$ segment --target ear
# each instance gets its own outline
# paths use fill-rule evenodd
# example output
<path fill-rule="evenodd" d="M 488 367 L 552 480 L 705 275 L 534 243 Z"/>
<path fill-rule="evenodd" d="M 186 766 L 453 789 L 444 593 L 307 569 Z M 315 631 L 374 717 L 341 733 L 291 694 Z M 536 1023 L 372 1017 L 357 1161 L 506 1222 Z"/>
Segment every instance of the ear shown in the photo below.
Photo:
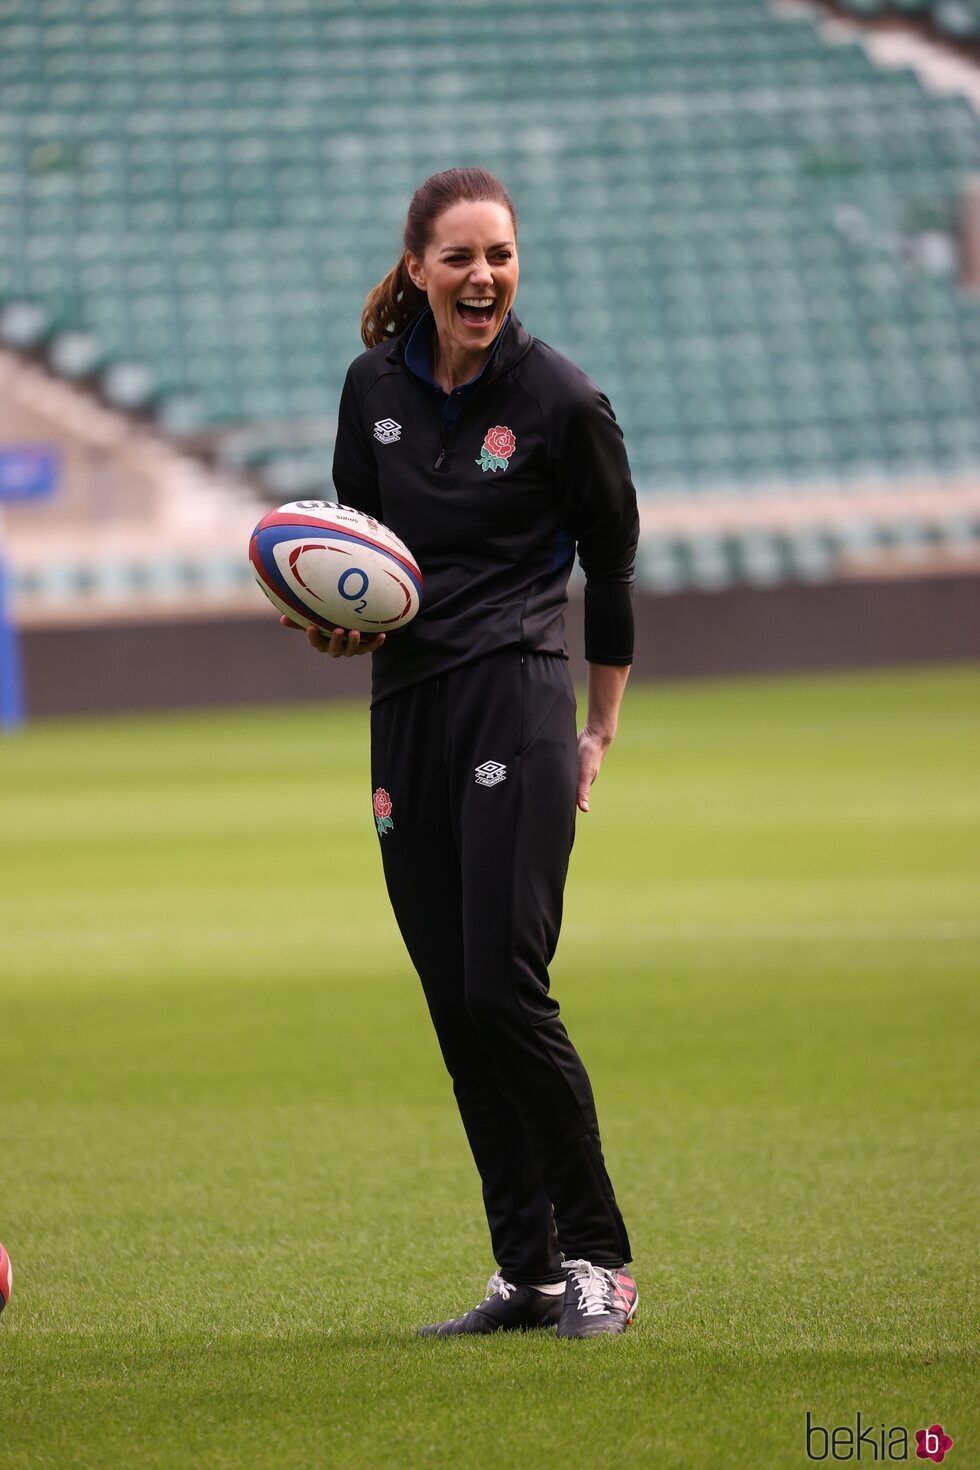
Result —
<path fill-rule="evenodd" d="M 411 252 L 406 251 L 404 258 L 405 267 L 410 279 L 417 289 L 424 293 L 427 289 L 425 279 L 425 273 L 421 263 Z"/>

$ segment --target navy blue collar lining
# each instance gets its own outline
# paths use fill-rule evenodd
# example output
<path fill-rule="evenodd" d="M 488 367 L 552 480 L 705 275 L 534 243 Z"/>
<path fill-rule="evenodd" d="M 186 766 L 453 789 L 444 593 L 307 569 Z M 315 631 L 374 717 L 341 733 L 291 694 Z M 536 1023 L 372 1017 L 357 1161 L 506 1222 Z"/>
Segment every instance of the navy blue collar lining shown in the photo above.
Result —
<path fill-rule="evenodd" d="M 403 349 L 403 360 L 406 367 L 418 378 L 445 398 L 450 397 L 432 375 L 430 365 L 430 350 L 435 323 L 431 308 L 425 308 L 410 330 Z M 486 360 L 477 375 L 453 390 L 453 394 L 462 396 L 477 384 L 493 363 L 498 352 L 512 314 L 508 313 L 491 347 Z"/>

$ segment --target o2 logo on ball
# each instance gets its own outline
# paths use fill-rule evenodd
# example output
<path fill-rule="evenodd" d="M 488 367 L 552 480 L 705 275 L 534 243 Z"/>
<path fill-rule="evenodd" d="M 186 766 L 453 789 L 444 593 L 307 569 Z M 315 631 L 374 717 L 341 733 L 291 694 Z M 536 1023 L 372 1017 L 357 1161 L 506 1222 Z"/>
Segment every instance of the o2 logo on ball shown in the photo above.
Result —
<path fill-rule="evenodd" d="M 366 571 L 357 566 L 344 568 L 337 581 L 337 592 L 344 601 L 353 605 L 353 612 L 359 615 L 364 613 L 367 607 L 366 594 L 370 585 L 370 580 Z M 295 546 L 289 553 L 288 562 L 289 570 L 302 588 L 320 601 L 324 600 L 322 596 L 301 574 L 298 564 L 301 558 L 312 553 L 336 550 L 315 543 Z"/>
<path fill-rule="evenodd" d="M 342 598 L 353 603 L 355 612 L 359 614 L 363 613 L 367 606 L 366 593 L 370 584 L 367 574 L 362 568 L 353 567 L 345 570 L 338 581 L 338 590 Z M 360 583 L 352 592 L 350 578 L 360 578 Z"/>

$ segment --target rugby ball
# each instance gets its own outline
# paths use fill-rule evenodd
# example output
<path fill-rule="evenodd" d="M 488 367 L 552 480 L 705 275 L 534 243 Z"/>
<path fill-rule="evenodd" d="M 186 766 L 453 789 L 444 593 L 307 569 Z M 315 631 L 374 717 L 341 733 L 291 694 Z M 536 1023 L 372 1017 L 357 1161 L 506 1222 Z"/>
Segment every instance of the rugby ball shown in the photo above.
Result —
<path fill-rule="evenodd" d="M 13 1277 L 11 1261 L 4 1246 L 0 1242 L 0 1312 L 5 1307 L 9 1300 L 11 1294 Z"/>
<path fill-rule="evenodd" d="M 285 504 L 265 515 L 252 532 L 249 554 L 256 580 L 271 603 L 293 621 L 329 632 L 336 627 L 373 634 L 393 631 L 413 620 L 419 609 L 423 586 L 421 573 L 410 551 L 394 533 L 364 512 L 329 501 L 305 500 Z"/>

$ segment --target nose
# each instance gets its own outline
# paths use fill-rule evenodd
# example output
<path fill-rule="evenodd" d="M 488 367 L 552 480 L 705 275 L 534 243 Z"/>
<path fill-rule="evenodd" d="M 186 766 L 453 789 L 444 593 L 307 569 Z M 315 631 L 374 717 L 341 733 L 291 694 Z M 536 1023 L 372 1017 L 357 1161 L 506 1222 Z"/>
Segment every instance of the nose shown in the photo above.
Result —
<path fill-rule="evenodd" d="M 484 259 L 474 259 L 471 270 L 471 280 L 474 285 L 493 286 L 493 276 L 488 262 Z"/>

